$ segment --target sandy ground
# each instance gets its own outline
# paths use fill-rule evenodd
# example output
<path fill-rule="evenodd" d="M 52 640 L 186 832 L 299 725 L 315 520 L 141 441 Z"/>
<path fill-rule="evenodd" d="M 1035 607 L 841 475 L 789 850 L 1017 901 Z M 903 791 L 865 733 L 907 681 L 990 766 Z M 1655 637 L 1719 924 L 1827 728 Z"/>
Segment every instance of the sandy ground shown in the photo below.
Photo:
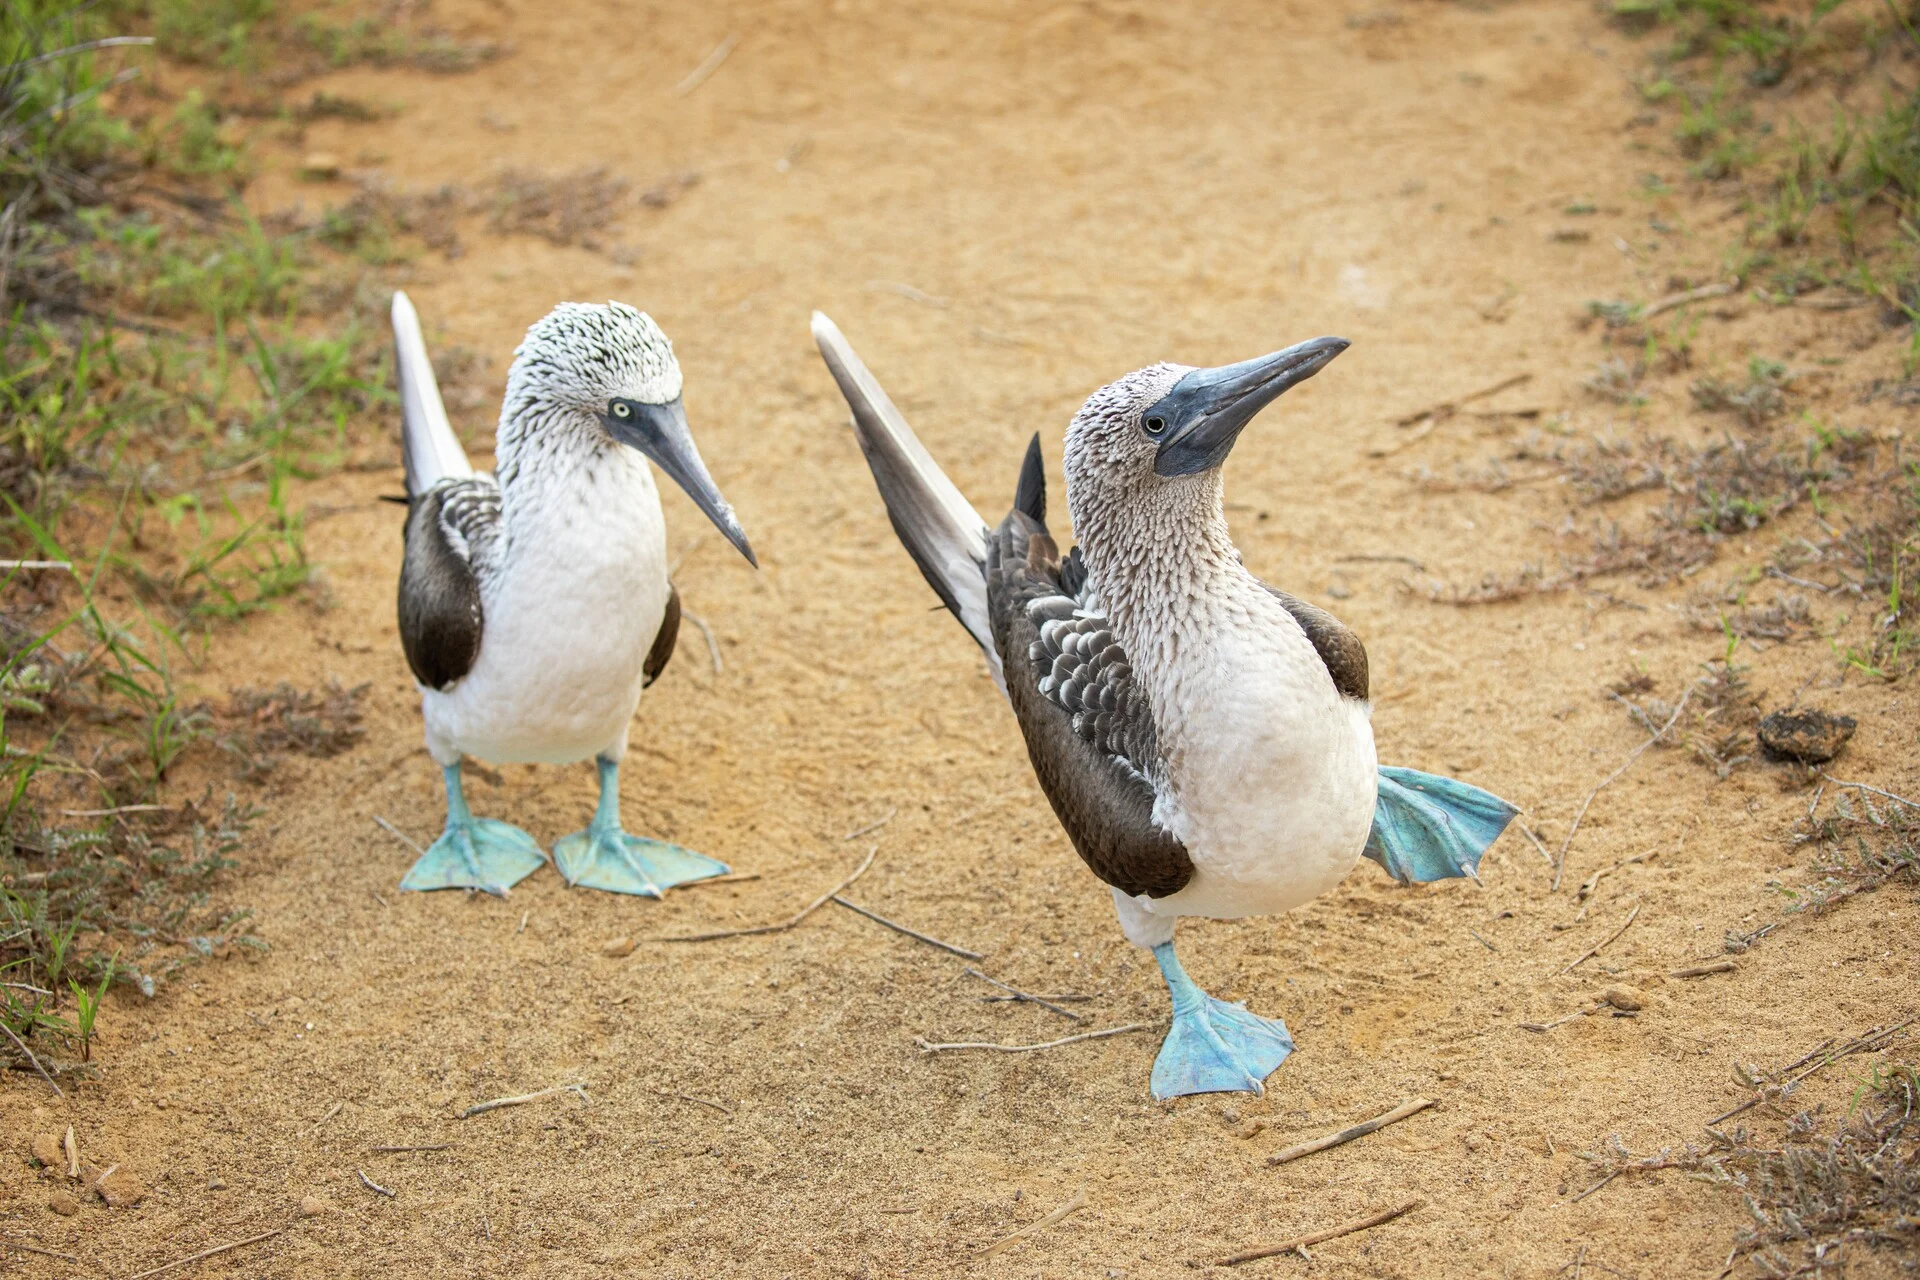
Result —
<path fill-rule="evenodd" d="M 681 890 L 661 904 L 568 890 L 544 871 L 504 900 L 395 892 L 410 856 L 373 817 L 427 840 L 443 810 L 393 623 L 399 473 L 344 473 L 306 488 L 333 607 L 288 606 L 220 644 L 205 683 L 368 681 L 369 737 L 337 761 L 288 763 L 263 794 L 262 838 L 227 892 L 253 908 L 272 954 L 206 964 L 159 1002 L 110 1005 L 96 1075 L 61 1105 L 31 1076 L 0 1080 L 0 1229 L 82 1262 L 0 1253 L 9 1275 L 126 1275 L 231 1239 L 282 1233 L 177 1275 L 1181 1276 L 1190 1262 L 1421 1199 L 1396 1222 L 1245 1269 L 1250 1275 L 1551 1277 L 1576 1258 L 1620 1276 L 1718 1275 L 1742 1213 L 1736 1200 L 1671 1175 L 1621 1179 L 1591 1197 L 1585 1152 L 1615 1133 L 1637 1153 L 1688 1140 L 1733 1101 L 1732 1061 L 1785 1062 L 1823 1039 L 1912 1011 L 1913 895 L 1876 894 L 1778 932 L 1730 974 L 1688 983 L 1661 977 L 1780 912 L 1769 885 L 1803 856 L 1782 835 L 1808 802 L 1757 768 L 1720 780 L 1679 753 L 1654 752 L 1593 804 L 1556 895 L 1540 853 L 1511 834 L 1487 858 L 1485 881 L 1401 889 L 1365 862 L 1335 894 L 1285 918 L 1183 926 L 1186 962 L 1204 985 L 1289 1021 L 1300 1046 L 1265 1094 L 1152 1103 L 1145 1089 L 1166 995 L 1054 823 L 984 666 L 896 545 L 805 327 L 811 307 L 832 313 L 980 509 L 1004 511 L 1026 435 L 1040 430 L 1057 487 L 1060 433 L 1087 391 L 1154 359 L 1219 364 L 1331 332 L 1354 348 L 1251 428 L 1228 469 L 1235 535 L 1255 572 L 1340 612 L 1370 646 L 1381 758 L 1468 778 L 1512 798 L 1556 848 L 1580 799 L 1643 739 L 1603 688 L 1636 665 L 1671 699 L 1723 645 L 1683 617 L 1684 589 L 1570 592 L 1471 610 L 1431 603 L 1421 588 L 1573 552 L 1564 485 L 1447 493 L 1414 478 L 1497 457 L 1537 421 L 1456 416 L 1421 437 L 1392 423 L 1423 406 L 1529 373 L 1486 407 L 1541 408 L 1578 433 L 1630 429 L 1578 386 L 1602 351 L 1573 321 L 1587 298 L 1663 295 L 1670 274 L 1713 275 L 1727 206 L 1642 193 L 1639 174 L 1671 163 L 1629 126 L 1638 49 L 1579 4 L 1413 4 L 1346 15 L 1310 3 L 631 6 L 503 3 L 442 10 L 452 28 L 509 40 L 513 55 L 462 77 L 354 70 L 323 87 L 400 108 L 386 121 L 315 124 L 307 139 L 410 188 L 604 164 L 642 188 L 690 169 L 701 179 L 668 207 L 623 216 L 621 257 L 463 226 L 464 257 L 425 254 L 401 274 L 436 341 L 481 351 L 491 399 L 521 330 L 556 300 L 622 298 L 647 308 L 677 342 L 697 437 L 762 556 L 751 572 L 676 493 L 667 500 L 681 593 L 717 636 L 719 671 L 694 630 L 641 708 L 623 791 L 631 825 L 719 855 L 759 880 Z M 1743 368 L 1748 352 L 1846 360 L 1811 403 L 1888 428 L 1902 409 L 1853 410 L 1855 384 L 1898 371 L 1899 339 L 1864 313 L 1765 313 L 1737 302 L 1702 340 L 1708 367 Z M 1902 692 L 1847 683 L 1819 640 L 1747 655 L 1774 703 L 1813 677 L 1811 699 L 1861 719 L 1848 773 L 1898 790 L 1917 770 Z M 775 920 L 826 889 L 877 845 L 857 901 L 986 954 L 984 970 L 1030 990 L 1089 994 L 1082 1023 L 1000 1002 L 955 959 L 830 906 L 788 934 L 675 947 L 659 935 Z M 152 1188 L 141 1206 L 54 1217 L 26 1139 L 73 1124 L 88 1161 L 138 1169 Z M 473 802 L 549 840 L 585 822 L 592 770 L 508 766 Z M 1418 1095 L 1439 1106 L 1369 1139 L 1276 1169 L 1267 1154 Z M 914 1039 L 1029 1042 L 1138 1020 L 1153 1031 L 1028 1055 L 921 1056 Z M 1620 979 L 1649 989 L 1648 1010 L 1528 1032 Z M 252 194 L 263 210 L 350 194 L 296 183 L 286 144 Z M 588 1091 L 461 1120 L 471 1102 L 576 1081 Z M 1085 1192 L 1081 1211 L 988 1259 L 978 1250 Z M 1679 381 L 1649 409 L 1664 431 L 1704 433 Z M 742 37 L 723 67 L 687 97 L 669 91 L 730 31 Z M 1639 906 L 1633 928 L 1572 974 L 1555 974 Z M 1554 239 L 1573 200 L 1596 202 L 1584 242 Z M 1735 543 L 1701 581 L 1720 583 L 1766 548 Z M 1596 869 L 1652 852 L 1604 878 L 1583 913 L 1572 890 Z M 484 453 L 494 400 L 459 416 Z M 1844 1105 L 1854 1077 L 1837 1070 L 1824 1098 Z"/>

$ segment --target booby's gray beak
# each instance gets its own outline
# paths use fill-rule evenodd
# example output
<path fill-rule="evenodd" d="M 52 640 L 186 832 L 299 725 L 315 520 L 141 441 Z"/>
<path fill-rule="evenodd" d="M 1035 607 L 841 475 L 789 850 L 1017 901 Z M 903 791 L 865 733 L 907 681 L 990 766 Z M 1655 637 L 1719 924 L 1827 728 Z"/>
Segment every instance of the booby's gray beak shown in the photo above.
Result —
<path fill-rule="evenodd" d="M 665 404 L 649 404 L 634 400 L 616 399 L 600 417 L 615 440 L 641 451 L 679 486 L 737 549 L 757 569 L 757 559 L 729 503 L 724 499 L 708 472 L 693 441 L 681 398 Z"/>
<path fill-rule="evenodd" d="M 1150 439 L 1160 439 L 1154 470 L 1165 477 L 1184 476 L 1216 468 L 1223 464 L 1242 430 L 1258 412 L 1287 389 L 1312 376 L 1350 345 L 1347 339 L 1323 336 L 1256 359 L 1221 367 L 1192 370 L 1142 415 L 1142 425 Z"/>

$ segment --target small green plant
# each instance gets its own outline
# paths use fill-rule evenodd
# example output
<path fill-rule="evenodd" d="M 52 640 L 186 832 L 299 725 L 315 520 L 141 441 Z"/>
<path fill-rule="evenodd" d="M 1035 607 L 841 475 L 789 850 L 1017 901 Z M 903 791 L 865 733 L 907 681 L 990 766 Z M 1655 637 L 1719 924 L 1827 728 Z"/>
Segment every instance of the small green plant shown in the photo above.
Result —
<path fill-rule="evenodd" d="M 67 984 L 75 1001 L 75 1013 L 72 1021 L 76 1035 L 81 1045 L 83 1061 L 90 1061 L 97 1017 L 102 1003 L 115 975 L 119 956 L 117 951 L 106 962 L 97 986 L 90 991 L 75 980 L 69 979 Z"/>

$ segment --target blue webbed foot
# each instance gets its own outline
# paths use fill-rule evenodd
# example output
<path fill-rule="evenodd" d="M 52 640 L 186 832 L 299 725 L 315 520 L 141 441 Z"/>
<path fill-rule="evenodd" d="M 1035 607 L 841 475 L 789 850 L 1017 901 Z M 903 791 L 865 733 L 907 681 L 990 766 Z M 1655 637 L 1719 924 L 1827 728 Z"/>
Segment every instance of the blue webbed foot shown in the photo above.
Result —
<path fill-rule="evenodd" d="M 656 898 L 662 897 L 666 888 L 729 873 L 727 864 L 673 844 L 626 834 L 618 828 L 601 828 L 597 825 L 562 838 L 554 848 L 554 863 L 569 885 Z"/>
<path fill-rule="evenodd" d="M 473 889 L 504 897 L 510 887 L 547 863 L 539 844 L 528 833 L 506 822 L 475 818 L 466 807 L 460 784 L 458 764 L 444 770 L 449 800 L 446 830 L 418 859 L 400 883 L 401 890 L 423 891 L 452 888 Z"/>
<path fill-rule="evenodd" d="M 1364 852 L 1404 885 L 1464 876 L 1477 879 L 1480 858 L 1518 812 L 1514 806 L 1491 793 L 1458 780 L 1404 768 L 1381 766 L 1378 771 L 1377 801 L 1373 823 Z"/>
<path fill-rule="evenodd" d="M 1173 999 L 1173 1023 L 1156 1058 L 1149 1085 L 1156 1100 L 1210 1092 L 1264 1092 L 1264 1080 L 1289 1056 L 1295 1046 L 1283 1022 L 1252 1014 L 1242 1004 L 1224 1002 L 1206 994 L 1191 981 L 1175 956 L 1171 942 L 1154 948 Z"/>
<path fill-rule="evenodd" d="M 727 864 L 671 843 L 629 835 L 622 830 L 619 815 L 617 763 L 602 757 L 597 760 L 600 784 L 599 808 L 589 828 L 562 838 L 554 848 L 554 862 L 568 884 L 658 899 L 668 888 L 729 873 Z"/>

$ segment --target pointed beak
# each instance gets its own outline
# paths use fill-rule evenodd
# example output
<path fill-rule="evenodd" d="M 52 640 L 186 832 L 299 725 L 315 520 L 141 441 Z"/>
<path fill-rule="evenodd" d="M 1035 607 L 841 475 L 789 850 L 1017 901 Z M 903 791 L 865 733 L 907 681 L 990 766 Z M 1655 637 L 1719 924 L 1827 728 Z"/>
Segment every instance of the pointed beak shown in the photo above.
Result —
<path fill-rule="evenodd" d="M 1263 408 L 1289 388 L 1314 375 L 1351 344 L 1344 338 L 1324 336 L 1269 355 L 1223 367 L 1194 370 L 1180 379 L 1167 395 L 1143 413 L 1142 421 L 1151 433 L 1156 418 L 1162 423 L 1154 471 L 1165 477 L 1190 475 L 1222 466 L 1244 427 Z"/>
<path fill-rule="evenodd" d="M 751 564 L 757 568 L 757 559 L 730 505 L 719 491 L 706 468 L 693 441 L 682 401 L 677 398 L 666 404 L 648 404 L 631 400 L 617 402 L 628 409 L 626 417 L 603 413 L 600 418 L 615 439 L 640 451 L 673 480 Z"/>

